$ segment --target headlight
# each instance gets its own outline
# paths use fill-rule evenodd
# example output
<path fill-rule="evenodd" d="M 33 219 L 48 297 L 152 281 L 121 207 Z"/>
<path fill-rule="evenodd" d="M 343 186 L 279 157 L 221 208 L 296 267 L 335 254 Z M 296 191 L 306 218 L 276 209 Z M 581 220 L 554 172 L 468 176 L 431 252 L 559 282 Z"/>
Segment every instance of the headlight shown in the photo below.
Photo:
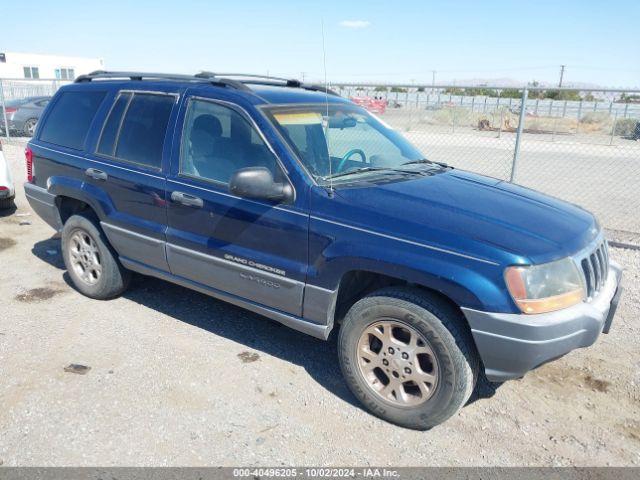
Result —
<path fill-rule="evenodd" d="M 577 304 L 584 300 L 587 295 L 582 276 L 573 260 L 569 258 L 559 260 L 545 264 L 529 266 L 516 266 L 508 267 L 505 271 L 505 279 L 509 292 L 517 305 L 523 313 L 530 314 L 543 313 L 557 310 Z"/>

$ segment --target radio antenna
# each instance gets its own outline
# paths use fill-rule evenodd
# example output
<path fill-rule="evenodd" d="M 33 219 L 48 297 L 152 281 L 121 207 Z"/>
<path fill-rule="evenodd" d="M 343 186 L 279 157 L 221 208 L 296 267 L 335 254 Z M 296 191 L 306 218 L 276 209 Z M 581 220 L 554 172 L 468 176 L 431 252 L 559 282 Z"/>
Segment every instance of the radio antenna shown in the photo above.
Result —
<path fill-rule="evenodd" d="M 323 61 L 324 81 L 325 97 L 326 117 L 325 136 L 325 140 L 327 148 L 328 161 L 329 171 L 329 194 L 332 195 L 333 193 L 332 164 L 331 157 L 329 150 L 329 144 L 328 140 L 329 130 L 329 112 L 328 89 L 327 77 L 326 60 L 326 53 L 324 29 L 324 21 L 325 20 L 321 19 L 321 29 L 322 41 Z"/>

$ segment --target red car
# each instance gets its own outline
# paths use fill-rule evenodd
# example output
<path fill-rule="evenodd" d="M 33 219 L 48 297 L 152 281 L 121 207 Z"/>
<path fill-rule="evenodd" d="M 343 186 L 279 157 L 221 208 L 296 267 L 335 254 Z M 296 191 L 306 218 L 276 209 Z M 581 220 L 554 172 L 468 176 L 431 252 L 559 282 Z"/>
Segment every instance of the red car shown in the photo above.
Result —
<path fill-rule="evenodd" d="M 368 97 L 351 97 L 350 101 L 360 106 L 373 113 L 380 114 L 384 114 L 386 110 L 387 106 L 387 100 L 380 99 L 376 99 L 366 96 Z"/>

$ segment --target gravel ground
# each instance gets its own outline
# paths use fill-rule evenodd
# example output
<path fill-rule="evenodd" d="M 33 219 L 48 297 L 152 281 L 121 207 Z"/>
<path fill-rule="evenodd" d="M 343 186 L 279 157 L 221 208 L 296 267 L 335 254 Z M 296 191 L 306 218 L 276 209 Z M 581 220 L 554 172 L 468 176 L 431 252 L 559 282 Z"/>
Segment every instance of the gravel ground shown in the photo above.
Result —
<path fill-rule="evenodd" d="M 640 296 L 640 251 L 612 249 L 612 256 L 625 267 L 625 291 L 611 334 L 602 336 L 595 346 L 572 353 L 527 375 L 524 379 L 502 384 L 491 398 L 477 398 L 448 422 L 428 432 L 409 431 L 384 422 L 364 412 L 344 385 L 337 365 L 335 338 L 326 343 L 301 334 L 263 318 L 189 290 L 157 280 L 139 277 L 123 297 L 107 302 L 89 300 L 70 287 L 62 263 L 59 240 L 52 237 L 52 230 L 31 212 L 19 187 L 16 212 L 0 217 L 0 259 L 4 281 L 0 283 L 0 462 L 6 466 L 215 465 L 368 465 L 418 466 L 497 465 L 640 465 L 640 329 L 638 323 Z M 4 147 L 18 185 L 25 179 L 20 147 Z M 73 363 L 91 367 L 84 375 L 65 371 Z"/>

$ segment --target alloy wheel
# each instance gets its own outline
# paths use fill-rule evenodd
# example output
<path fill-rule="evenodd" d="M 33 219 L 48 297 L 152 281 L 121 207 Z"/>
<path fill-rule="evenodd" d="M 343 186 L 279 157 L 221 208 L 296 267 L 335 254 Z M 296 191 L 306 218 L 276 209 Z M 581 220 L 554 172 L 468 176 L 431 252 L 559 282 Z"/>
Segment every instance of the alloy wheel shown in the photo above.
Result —
<path fill-rule="evenodd" d="M 414 328 L 404 323 L 389 318 L 372 324 L 363 331 L 357 346 L 357 364 L 370 389 L 386 401 L 401 407 L 413 407 L 427 401 L 434 394 L 438 380 L 438 366 L 436 358 L 427 340 Z"/>
<path fill-rule="evenodd" d="M 74 271 L 81 280 L 88 285 L 93 285 L 98 282 L 102 274 L 102 266 L 100 253 L 96 243 L 90 235 L 83 230 L 77 229 L 71 233 L 69 244 L 69 257 Z"/>

